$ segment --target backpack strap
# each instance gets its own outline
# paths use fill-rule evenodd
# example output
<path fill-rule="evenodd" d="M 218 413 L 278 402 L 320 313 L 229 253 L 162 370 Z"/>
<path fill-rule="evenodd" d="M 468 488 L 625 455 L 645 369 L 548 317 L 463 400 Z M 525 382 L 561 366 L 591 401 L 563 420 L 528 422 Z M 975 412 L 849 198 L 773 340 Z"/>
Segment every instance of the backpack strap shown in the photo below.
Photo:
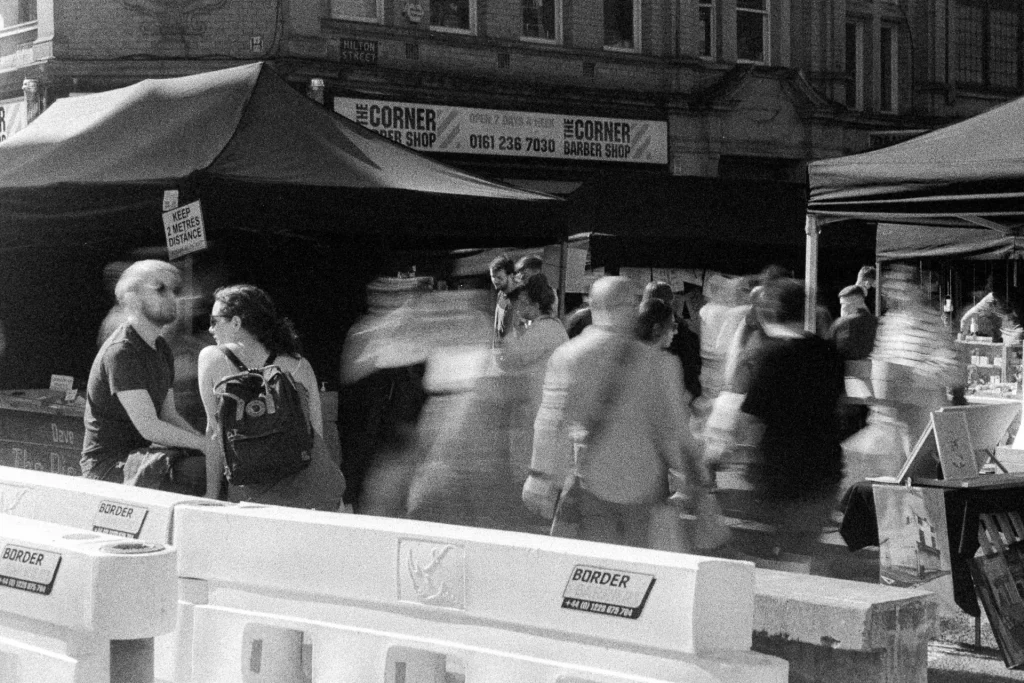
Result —
<path fill-rule="evenodd" d="M 250 369 L 244 364 L 241 361 L 229 348 L 225 347 L 220 347 L 223 352 L 228 359 L 241 371 L 246 372 Z"/>

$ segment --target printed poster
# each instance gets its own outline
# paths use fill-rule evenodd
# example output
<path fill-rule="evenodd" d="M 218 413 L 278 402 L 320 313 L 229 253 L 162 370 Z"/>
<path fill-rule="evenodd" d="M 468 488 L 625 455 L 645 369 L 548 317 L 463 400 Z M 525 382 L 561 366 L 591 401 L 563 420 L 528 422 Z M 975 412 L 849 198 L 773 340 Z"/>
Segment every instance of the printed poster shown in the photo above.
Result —
<path fill-rule="evenodd" d="M 947 609 L 959 612 L 954 599 L 947 523 L 942 489 L 928 489 L 904 486 L 874 485 L 873 492 L 878 525 L 880 581 L 884 585 L 919 588 L 934 592 Z"/>

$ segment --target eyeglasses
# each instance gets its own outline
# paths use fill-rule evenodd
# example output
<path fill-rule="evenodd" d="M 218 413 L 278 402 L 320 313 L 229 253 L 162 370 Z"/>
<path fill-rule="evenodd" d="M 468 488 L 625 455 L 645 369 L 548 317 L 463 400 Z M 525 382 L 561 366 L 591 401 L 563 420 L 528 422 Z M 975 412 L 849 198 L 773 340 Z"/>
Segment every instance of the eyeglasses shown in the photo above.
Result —
<path fill-rule="evenodd" d="M 217 323 L 215 321 L 219 319 L 226 322 L 231 320 L 234 316 L 224 315 L 217 315 L 211 314 L 210 317 L 211 323 L 211 327 Z"/>
<path fill-rule="evenodd" d="M 146 283 L 146 288 L 160 296 L 171 296 L 178 297 L 181 293 L 181 286 L 176 286 L 172 287 L 163 282 L 158 283 Z"/>

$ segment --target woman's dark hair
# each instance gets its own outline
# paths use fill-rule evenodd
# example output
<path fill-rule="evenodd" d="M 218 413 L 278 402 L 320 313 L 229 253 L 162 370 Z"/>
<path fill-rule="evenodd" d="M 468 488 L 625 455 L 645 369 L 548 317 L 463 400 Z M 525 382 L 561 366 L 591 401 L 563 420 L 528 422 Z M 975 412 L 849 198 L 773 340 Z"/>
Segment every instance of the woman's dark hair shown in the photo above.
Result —
<path fill-rule="evenodd" d="M 256 286 L 245 284 L 220 287 L 214 294 L 214 299 L 223 305 L 224 316 L 239 316 L 243 328 L 251 334 L 272 353 L 278 355 L 282 354 L 297 357 L 301 356 L 301 348 L 297 334 L 291 321 L 287 318 L 278 316 L 275 305 L 267 293 Z"/>
<path fill-rule="evenodd" d="M 671 326 L 673 319 L 673 309 L 661 299 L 652 298 L 644 301 L 640 304 L 638 317 L 634 328 L 636 336 L 642 341 L 652 343 L 658 340 L 667 327 Z"/>
<path fill-rule="evenodd" d="M 527 279 L 523 284 L 512 291 L 508 296 L 513 301 L 524 295 L 534 302 L 538 304 L 541 313 L 547 315 L 551 314 L 556 300 L 556 296 L 547 279 L 544 274 L 534 274 Z"/>

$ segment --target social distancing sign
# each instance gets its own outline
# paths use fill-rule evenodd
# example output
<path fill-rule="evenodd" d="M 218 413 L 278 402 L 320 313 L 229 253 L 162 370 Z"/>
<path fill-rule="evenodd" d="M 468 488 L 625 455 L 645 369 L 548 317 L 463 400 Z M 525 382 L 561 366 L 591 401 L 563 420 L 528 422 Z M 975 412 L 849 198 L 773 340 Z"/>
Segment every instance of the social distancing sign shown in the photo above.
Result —
<path fill-rule="evenodd" d="M 199 199 L 195 201 L 162 213 L 169 259 L 173 260 L 194 252 L 203 250 L 207 248 L 207 242 L 204 221 Z"/>

